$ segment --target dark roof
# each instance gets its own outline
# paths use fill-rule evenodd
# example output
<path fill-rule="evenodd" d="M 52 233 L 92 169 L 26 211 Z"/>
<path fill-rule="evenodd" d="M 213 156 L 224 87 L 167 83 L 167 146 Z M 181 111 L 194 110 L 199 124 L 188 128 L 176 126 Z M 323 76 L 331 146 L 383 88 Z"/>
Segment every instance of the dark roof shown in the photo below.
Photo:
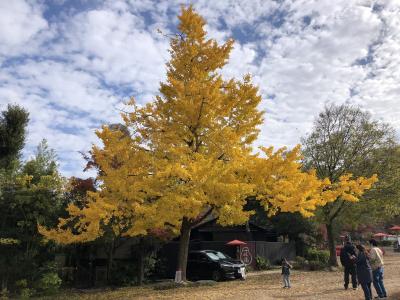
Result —
<path fill-rule="evenodd" d="M 248 229 L 246 224 L 227 226 L 223 226 L 217 223 L 217 218 L 213 218 L 213 219 L 205 222 L 198 225 L 194 228 L 200 232 L 224 232 L 239 231 L 243 231 L 244 228 L 247 232 L 247 230 L 251 232 L 260 231 L 268 233 L 275 230 L 273 229 L 275 228 L 265 228 L 255 224 L 249 220 L 248 225 Z"/>

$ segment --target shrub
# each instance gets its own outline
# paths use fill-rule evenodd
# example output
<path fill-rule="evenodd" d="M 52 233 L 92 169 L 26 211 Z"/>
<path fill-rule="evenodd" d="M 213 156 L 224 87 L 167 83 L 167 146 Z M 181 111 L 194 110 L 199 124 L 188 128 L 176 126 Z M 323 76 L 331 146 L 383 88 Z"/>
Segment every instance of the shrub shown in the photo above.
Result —
<path fill-rule="evenodd" d="M 133 286 L 139 284 L 139 262 L 138 258 L 133 260 L 114 260 L 114 264 L 111 279 L 109 283 L 115 286 Z M 168 277 L 162 275 L 163 269 L 159 270 L 156 268 L 159 262 L 155 258 L 154 254 L 148 254 L 144 259 L 144 281 L 153 280 L 158 277 L 159 278 Z M 160 271 L 160 273 L 156 272 Z"/>
<path fill-rule="evenodd" d="M 111 277 L 109 280 L 109 284 L 113 285 L 114 286 L 130 286 L 135 285 L 138 280 L 137 277 L 138 270 L 138 266 L 136 262 L 128 261 L 124 261 L 114 260 L 114 263 L 113 268 L 111 273 Z"/>
<path fill-rule="evenodd" d="M 9 293 L 10 292 L 6 289 L 8 288 L 2 288 L 0 291 L 0 299 L 8 299 Z"/>
<path fill-rule="evenodd" d="M 384 247 L 386 247 L 393 246 L 394 242 L 392 241 L 386 240 L 382 240 L 384 241 L 378 241 L 378 245 Z"/>
<path fill-rule="evenodd" d="M 28 283 L 26 279 L 22 279 L 15 282 L 15 284 L 16 290 L 19 296 L 19 299 L 27 299 L 31 297 L 35 292 L 35 290 L 28 287 Z"/>
<path fill-rule="evenodd" d="M 298 256 L 297 256 L 294 261 L 293 267 L 296 269 L 304 269 L 308 267 L 308 262 L 304 257 Z"/>
<path fill-rule="evenodd" d="M 314 260 L 310 260 L 308 264 L 309 270 L 313 271 L 320 270 L 324 269 L 326 266 L 326 264 L 324 264 L 320 261 Z"/>
<path fill-rule="evenodd" d="M 154 266 L 152 270 L 149 271 L 150 278 L 156 279 L 154 278 L 168 278 L 168 262 L 166 257 L 160 255 L 155 258 Z"/>
<path fill-rule="evenodd" d="M 57 272 L 57 266 L 55 262 L 49 262 L 39 269 L 39 276 L 35 283 L 35 287 L 39 294 L 46 295 L 51 295 L 57 293 L 62 283 L 62 279 L 59 276 Z"/>
<path fill-rule="evenodd" d="M 310 248 L 307 252 L 305 257 L 296 256 L 294 264 L 294 268 L 299 269 L 307 269 L 312 271 L 317 270 L 321 270 L 327 267 L 329 263 L 329 251 L 323 250 L 319 250 L 314 248 Z"/>
<path fill-rule="evenodd" d="M 33 294 L 34 296 L 35 291 L 36 290 L 28 288 L 24 288 L 19 290 L 19 299 L 29 299 Z"/>
<path fill-rule="evenodd" d="M 328 265 L 329 259 L 329 251 L 324 250 L 320 250 L 311 248 L 307 251 L 306 258 L 307 259 L 311 262 L 312 261 L 316 261 L 320 263 L 321 265 L 326 266 Z"/>
<path fill-rule="evenodd" d="M 268 259 L 265 258 L 260 256 L 257 256 L 256 259 L 256 266 L 257 270 L 267 270 L 271 268 L 271 265 Z"/>
<path fill-rule="evenodd" d="M 39 280 L 37 284 L 37 289 L 43 294 L 47 295 L 51 295 L 57 293 L 61 285 L 62 281 L 56 272 L 47 272 L 49 273 L 44 273 Z"/>

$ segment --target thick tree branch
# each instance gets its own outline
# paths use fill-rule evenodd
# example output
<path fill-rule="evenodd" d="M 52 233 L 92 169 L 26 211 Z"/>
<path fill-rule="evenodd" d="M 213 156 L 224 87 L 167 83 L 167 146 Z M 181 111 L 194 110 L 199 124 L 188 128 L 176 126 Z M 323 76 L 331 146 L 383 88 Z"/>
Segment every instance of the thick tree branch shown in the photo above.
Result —
<path fill-rule="evenodd" d="M 200 223 L 209 216 L 212 212 L 214 208 L 214 207 L 210 206 L 207 210 L 203 215 L 199 215 L 196 219 L 191 222 L 191 227 L 192 227 L 199 224 Z"/>

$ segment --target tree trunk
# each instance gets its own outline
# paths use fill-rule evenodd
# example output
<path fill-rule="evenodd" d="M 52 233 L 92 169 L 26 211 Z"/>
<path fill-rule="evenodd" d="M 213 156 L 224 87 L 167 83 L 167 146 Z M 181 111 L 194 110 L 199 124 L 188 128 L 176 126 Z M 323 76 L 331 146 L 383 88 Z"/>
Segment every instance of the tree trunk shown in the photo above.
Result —
<path fill-rule="evenodd" d="M 112 272 L 113 262 L 114 254 L 115 250 L 114 243 L 115 242 L 114 239 L 113 239 L 109 248 L 109 250 L 107 254 L 107 265 L 106 276 L 107 284 L 110 284 Z"/>
<path fill-rule="evenodd" d="M 181 281 L 186 281 L 186 273 L 187 265 L 188 251 L 190 238 L 191 226 L 189 221 L 185 218 L 183 218 L 181 227 L 179 244 L 178 263 L 176 272 L 176 279 L 177 277 L 178 272 L 181 272 Z"/>
<path fill-rule="evenodd" d="M 330 255 L 329 260 L 329 265 L 332 266 L 338 266 L 336 252 L 336 248 L 334 235 L 332 222 L 330 222 L 326 224 L 327 235 L 328 241 L 328 246 Z"/>

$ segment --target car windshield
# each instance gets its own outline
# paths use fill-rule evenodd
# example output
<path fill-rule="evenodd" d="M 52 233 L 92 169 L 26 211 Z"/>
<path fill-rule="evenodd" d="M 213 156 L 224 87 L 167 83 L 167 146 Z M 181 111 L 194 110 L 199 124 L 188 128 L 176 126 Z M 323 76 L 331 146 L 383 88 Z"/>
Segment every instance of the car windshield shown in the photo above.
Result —
<path fill-rule="evenodd" d="M 207 252 L 206 254 L 211 260 L 216 261 L 220 260 L 221 258 L 215 254 L 210 252 Z"/>
<path fill-rule="evenodd" d="M 230 257 L 221 252 L 219 252 L 219 251 L 215 253 L 220 259 L 230 259 Z"/>

